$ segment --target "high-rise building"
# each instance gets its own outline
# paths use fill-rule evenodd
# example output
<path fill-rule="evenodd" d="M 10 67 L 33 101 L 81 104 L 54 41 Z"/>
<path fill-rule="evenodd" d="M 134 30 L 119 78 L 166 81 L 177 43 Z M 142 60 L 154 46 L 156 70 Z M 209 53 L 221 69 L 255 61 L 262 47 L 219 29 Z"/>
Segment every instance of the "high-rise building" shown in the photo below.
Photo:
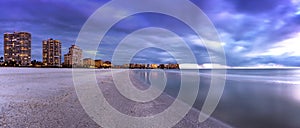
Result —
<path fill-rule="evenodd" d="M 29 66 L 31 62 L 31 34 L 28 32 L 15 32 L 13 33 L 5 33 L 4 36 L 4 61 L 9 64 L 11 65 L 18 66 Z"/>
<path fill-rule="evenodd" d="M 51 38 L 47 40 L 43 40 L 42 42 L 43 46 L 43 65 L 46 66 L 55 66 L 60 67 L 61 65 L 61 42 L 58 40 L 54 40 Z"/>
<path fill-rule="evenodd" d="M 82 60 L 83 58 L 82 49 L 81 49 L 77 46 L 73 45 L 69 48 L 69 52 L 68 53 L 64 55 L 64 66 L 69 67 L 82 67 L 83 65 L 83 60 Z"/>
<path fill-rule="evenodd" d="M 87 58 L 83 59 L 83 67 L 88 68 L 95 68 L 95 60 L 94 60 L 90 58 Z"/>

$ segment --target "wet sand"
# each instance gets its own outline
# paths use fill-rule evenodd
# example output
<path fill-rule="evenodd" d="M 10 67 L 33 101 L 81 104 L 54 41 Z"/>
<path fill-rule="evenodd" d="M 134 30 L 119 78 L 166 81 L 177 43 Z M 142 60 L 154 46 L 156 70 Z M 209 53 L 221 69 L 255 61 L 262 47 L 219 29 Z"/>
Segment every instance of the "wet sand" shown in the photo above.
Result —
<path fill-rule="evenodd" d="M 40 69 L 18 68 L 0 68 L 0 127 L 9 128 L 27 127 L 32 128 L 45 128 L 49 127 L 64 128 L 66 127 L 71 128 L 80 128 L 84 127 L 93 128 L 99 128 L 100 126 L 96 123 L 86 114 L 77 97 L 73 83 L 72 76 L 72 69 Z M 105 93 L 105 96 L 110 103 L 117 109 L 129 115 L 138 116 L 145 116 L 153 115 L 167 107 L 172 102 L 172 98 L 167 95 L 147 104 L 139 104 L 126 101 L 122 96 L 113 86 L 113 82 L 111 76 L 106 74 L 109 70 L 96 70 L 98 84 Z M 197 122 L 199 112 L 193 108 L 183 120 L 178 123 L 175 127 L 212 127 L 214 128 L 229 127 L 216 120 L 210 119 L 202 123 Z M 132 80 L 137 83 L 140 81 Z"/>

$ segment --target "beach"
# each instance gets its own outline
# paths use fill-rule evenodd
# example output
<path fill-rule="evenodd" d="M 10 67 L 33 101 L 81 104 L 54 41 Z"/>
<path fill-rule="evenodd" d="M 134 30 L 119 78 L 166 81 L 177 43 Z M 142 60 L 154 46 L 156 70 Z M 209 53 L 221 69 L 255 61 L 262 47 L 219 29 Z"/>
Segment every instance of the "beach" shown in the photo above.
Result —
<path fill-rule="evenodd" d="M 96 128 L 101 127 L 88 116 L 79 101 L 74 87 L 72 75 L 72 69 L 42 68 L 0 68 L 0 127 L 16 128 L 18 127 L 41 128 L 52 127 L 63 128 L 67 127 L 74 128 L 83 128 L 81 127 Z M 165 93 L 157 99 L 155 101 L 143 104 L 133 102 L 129 102 L 114 88 L 112 76 L 107 73 L 111 70 L 104 70 L 96 69 L 96 74 L 99 87 L 104 92 L 106 100 L 110 102 L 116 109 L 128 115 L 135 116 L 150 116 L 161 112 L 175 99 Z M 216 128 L 229 127 L 212 118 L 202 123 L 198 122 L 199 111 L 195 109 L 191 109 L 184 119 L 179 122 L 179 123 L 173 127 L 187 127 L 191 128 L 202 127 L 211 127 Z M 95 71 L 90 69 L 80 69 L 84 72 Z M 132 79 L 137 83 L 140 81 Z"/>

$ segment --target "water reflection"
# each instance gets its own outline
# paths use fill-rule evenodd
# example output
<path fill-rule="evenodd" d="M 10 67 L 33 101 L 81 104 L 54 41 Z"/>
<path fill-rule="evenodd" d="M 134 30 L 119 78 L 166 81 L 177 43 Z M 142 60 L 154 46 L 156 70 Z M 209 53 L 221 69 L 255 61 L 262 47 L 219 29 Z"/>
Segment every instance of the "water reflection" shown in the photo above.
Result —
<path fill-rule="evenodd" d="M 300 70 L 229 70 L 228 78 L 226 84 L 221 100 L 217 108 L 213 114 L 214 117 L 234 127 L 247 127 L 251 128 L 256 127 L 300 127 L 300 76 Z M 209 71 L 201 71 L 201 82 L 199 86 L 199 93 L 194 107 L 200 110 L 205 99 L 209 88 L 210 82 Z M 176 98 L 180 85 L 180 78 L 179 71 L 167 71 L 166 75 L 167 77 L 167 87 L 164 91 Z M 149 82 L 149 71 L 141 71 L 143 79 Z"/>
<path fill-rule="evenodd" d="M 300 84 L 296 85 L 294 85 L 291 90 L 292 91 L 292 95 L 294 99 L 300 102 Z"/>

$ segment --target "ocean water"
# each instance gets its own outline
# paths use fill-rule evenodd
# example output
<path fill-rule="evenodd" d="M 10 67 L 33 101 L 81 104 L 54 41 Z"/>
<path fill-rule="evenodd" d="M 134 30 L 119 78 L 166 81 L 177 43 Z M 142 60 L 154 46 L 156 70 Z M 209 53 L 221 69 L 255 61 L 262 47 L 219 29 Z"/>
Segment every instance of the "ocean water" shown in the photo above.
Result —
<path fill-rule="evenodd" d="M 226 84 L 220 101 L 212 116 L 213 117 L 233 127 L 252 128 L 264 128 L 268 127 L 277 128 L 285 128 L 300 127 L 300 70 L 290 69 L 274 70 L 276 69 L 259 69 L 257 70 L 250 69 L 246 70 L 227 70 L 226 79 Z M 198 94 L 196 101 L 193 106 L 195 108 L 201 110 L 204 101 L 210 86 L 211 74 L 211 70 L 200 70 L 200 82 Z M 164 91 L 170 95 L 176 97 L 181 86 L 187 86 L 189 85 L 180 85 L 180 70 L 164 70 L 167 78 L 167 85 Z M 149 83 L 150 71 L 148 70 L 135 70 L 142 80 Z M 155 79 L 161 79 L 160 77 Z M 188 70 L 184 72 L 189 72 Z"/>

